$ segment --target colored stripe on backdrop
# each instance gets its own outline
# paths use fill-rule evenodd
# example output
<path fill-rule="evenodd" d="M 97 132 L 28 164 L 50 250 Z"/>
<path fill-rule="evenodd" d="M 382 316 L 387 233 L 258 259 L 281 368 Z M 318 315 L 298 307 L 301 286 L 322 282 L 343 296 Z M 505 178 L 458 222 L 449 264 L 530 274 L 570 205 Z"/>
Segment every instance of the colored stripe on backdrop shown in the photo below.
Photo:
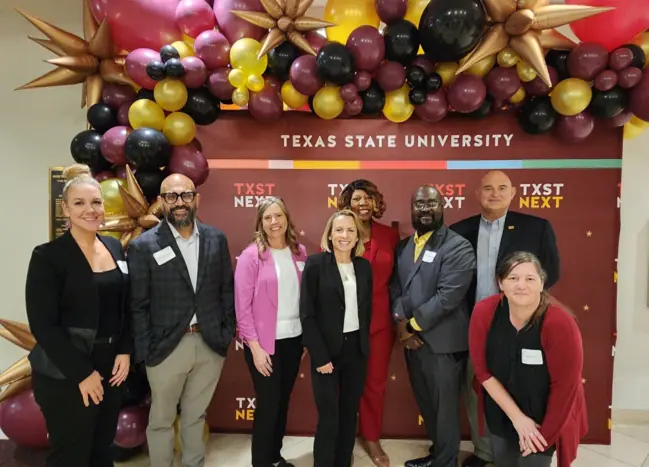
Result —
<path fill-rule="evenodd" d="M 465 161 L 407 161 L 403 160 L 381 161 L 342 161 L 288 160 L 236 159 L 208 159 L 209 167 L 213 169 L 301 170 L 441 170 L 506 170 L 529 169 L 620 169 L 622 165 L 621 159 L 549 159 L 527 160 L 487 160 Z"/>

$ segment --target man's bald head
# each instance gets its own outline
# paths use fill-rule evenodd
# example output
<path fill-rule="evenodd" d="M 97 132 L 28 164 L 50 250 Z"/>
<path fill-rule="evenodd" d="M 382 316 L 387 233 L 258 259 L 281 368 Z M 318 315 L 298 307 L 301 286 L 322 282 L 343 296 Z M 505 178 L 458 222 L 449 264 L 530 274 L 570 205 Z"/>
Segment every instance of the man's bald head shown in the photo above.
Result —
<path fill-rule="evenodd" d="M 482 207 L 482 213 L 485 218 L 493 220 L 504 216 L 508 209 L 515 194 L 515 189 L 509 177 L 504 172 L 497 170 L 489 172 L 482 177 L 480 185 L 476 191 L 477 198 Z"/>
<path fill-rule="evenodd" d="M 195 186 L 192 180 L 186 176 L 181 174 L 176 173 L 168 176 L 163 181 L 161 185 L 161 193 L 166 193 L 171 191 L 175 191 L 176 188 L 179 188 L 183 191 L 195 191 Z"/>

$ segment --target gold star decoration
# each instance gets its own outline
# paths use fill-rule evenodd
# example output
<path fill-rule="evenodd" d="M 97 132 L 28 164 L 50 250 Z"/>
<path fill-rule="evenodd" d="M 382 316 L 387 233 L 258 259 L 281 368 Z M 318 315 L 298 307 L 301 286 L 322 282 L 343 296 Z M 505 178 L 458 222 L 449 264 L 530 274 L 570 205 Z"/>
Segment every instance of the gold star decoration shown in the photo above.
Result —
<path fill-rule="evenodd" d="M 89 3 L 85 0 L 83 15 L 84 38 L 77 36 L 18 9 L 17 11 L 49 39 L 41 39 L 29 36 L 30 39 L 57 55 L 58 57 L 46 61 L 57 68 L 17 88 L 17 90 L 69 85 L 83 84 L 82 103 L 81 107 L 90 106 L 100 101 L 104 82 L 136 86 L 123 69 L 125 55 L 118 55 L 111 39 L 108 22 L 104 20 L 98 25 L 92 15 Z"/>
<path fill-rule="evenodd" d="M 302 379 L 306 378 L 305 377 L 304 373 L 300 373 L 299 377 Z"/>
<path fill-rule="evenodd" d="M 592 237 L 593 233 L 590 231 L 589 230 L 586 234 L 587 237 Z"/>
<path fill-rule="evenodd" d="M 392 382 L 393 381 L 396 381 L 397 378 L 396 375 L 393 374 L 391 377 Z"/>
<path fill-rule="evenodd" d="M 313 31 L 334 26 L 333 23 L 305 16 L 304 15 L 314 0 L 260 0 L 266 13 L 237 10 L 231 10 L 232 13 L 245 21 L 270 31 L 262 40 L 262 45 L 257 58 L 261 58 L 271 50 L 288 40 L 304 52 L 315 56 L 316 53 L 302 33 Z"/>
<path fill-rule="evenodd" d="M 300 236 L 305 236 L 305 234 L 306 234 L 304 230 L 302 230 L 299 232 Z"/>
<path fill-rule="evenodd" d="M 553 28 L 561 26 L 611 10 L 611 7 L 595 7 L 576 5 L 549 5 L 550 0 L 483 0 L 486 9 L 491 21 L 490 26 L 483 39 L 466 60 L 457 70 L 456 74 L 462 73 L 489 56 L 495 55 L 506 48 L 511 47 L 528 64 L 532 67 L 547 85 L 551 87 L 551 81 L 548 69 L 544 57 L 544 49 L 563 48 L 571 48 L 571 42 L 554 33 Z"/>
<path fill-rule="evenodd" d="M 0 374 L 0 388 L 6 386 L 4 390 L 0 395 L 0 402 L 14 396 L 31 387 L 31 378 L 32 370 L 27 355 L 12 365 Z M 35 346 L 36 342 L 28 326 L 24 324 L 13 321 L 1 319 L 0 324 L 4 329 L 0 329 L 0 336 L 25 350 L 30 351 Z"/>
<path fill-rule="evenodd" d="M 590 309 L 588 305 L 584 305 L 583 308 L 584 311 L 589 311 L 589 309 Z"/>
<path fill-rule="evenodd" d="M 102 232 L 113 232 L 122 233 L 120 241 L 124 247 L 140 235 L 146 230 L 155 226 L 160 222 L 160 218 L 162 214 L 162 206 L 159 200 L 150 205 L 146 199 L 141 188 L 129 166 L 127 164 L 126 169 L 126 188 L 119 185 L 120 194 L 127 212 L 127 216 L 107 216 L 101 229 Z"/>

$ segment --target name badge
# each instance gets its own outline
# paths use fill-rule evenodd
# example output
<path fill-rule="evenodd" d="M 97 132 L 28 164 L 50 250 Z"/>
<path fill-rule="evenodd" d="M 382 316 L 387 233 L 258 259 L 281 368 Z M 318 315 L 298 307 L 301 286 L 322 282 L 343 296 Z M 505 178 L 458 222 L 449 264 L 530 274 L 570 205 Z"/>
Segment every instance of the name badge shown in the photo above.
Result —
<path fill-rule="evenodd" d="M 428 251 L 425 251 L 423 256 L 422 261 L 428 263 L 432 263 L 437 253 L 432 251 L 426 250 Z"/>
<path fill-rule="evenodd" d="M 304 270 L 305 266 L 305 262 L 301 261 L 296 261 L 296 265 L 299 271 L 302 272 Z"/>
<path fill-rule="evenodd" d="M 153 256 L 159 266 L 162 265 L 175 258 L 175 254 L 172 248 L 169 246 L 153 254 Z"/>
<path fill-rule="evenodd" d="M 522 363 L 526 365 L 543 365 L 543 355 L 541 350 L 531 349 L 522 349 Z"/>
<path fill-rule="evenodd" d="M 123 274 L 128 274 L 128 265 L 125 261 L 119 260 L 115 263 L 117 263 L 117 265 Z"/>

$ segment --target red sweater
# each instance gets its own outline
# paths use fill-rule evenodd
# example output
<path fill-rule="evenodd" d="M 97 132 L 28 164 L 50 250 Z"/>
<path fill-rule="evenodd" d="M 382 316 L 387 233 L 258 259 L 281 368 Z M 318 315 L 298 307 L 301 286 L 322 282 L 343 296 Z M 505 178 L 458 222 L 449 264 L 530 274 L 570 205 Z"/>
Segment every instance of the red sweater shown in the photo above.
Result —
<path fill-rule="evenodd" d="M 558 462 L 558 467 L 569 467 L 576 457 L 580 440 L 588 431 L 587 414 L 582 378 L 583 354 L 581 333 L 573 317 L 564 311 L 556 304 L 551 304 L 546 312 L 541 331 L 541 338 L 551 382 L 546 413 L 540 430 L 548 445 L 556 445 Z M 501 296 L 496 294 L 477 303 L 471 317 L 469 337 L 470 355 L 475 371 L 475 381 L 480 403 L 480 423 L 483 418 L 483 401 L 484 397 L 482 384 L 492 377 L 486 364 L 486 348 L 487 336 Z"/>

